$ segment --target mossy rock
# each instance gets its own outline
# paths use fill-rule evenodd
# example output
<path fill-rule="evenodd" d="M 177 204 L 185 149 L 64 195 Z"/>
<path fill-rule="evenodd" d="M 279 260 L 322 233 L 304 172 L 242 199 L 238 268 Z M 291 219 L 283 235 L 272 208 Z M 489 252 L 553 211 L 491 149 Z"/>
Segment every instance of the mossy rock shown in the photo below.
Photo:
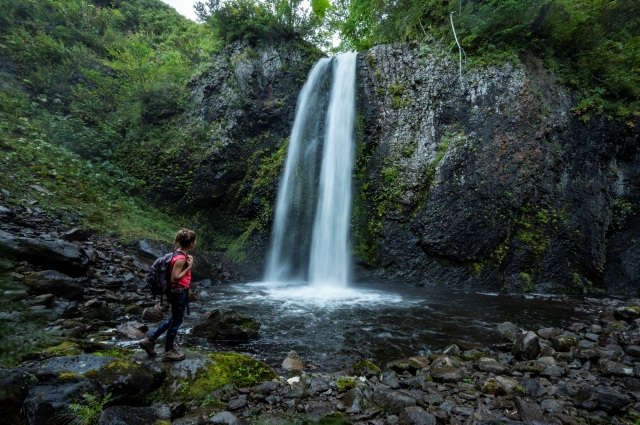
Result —
<path fill-rule="evenodd" d="M 339 378 L 337 381 L 337 387 L 338 391 L 343 392 L 347 391 L 356 387 L 356 381 L 352 378 L 348 378 L 342 377 L 344 378 Z"/>
<path fill-rule="evenodd" d="M 186 360 L 171 366 L 170 374 L 174 379 L 167 383 L 165 394 L 168 399 L 174 397 L 187 401 L 203 399 L 212 392 L 229 385 L 239 388 L 254 386 L 262 382 L 272 380 L 278 376 L 272 368 L 263 362 L 238 353 L 228 352 L 202 353 L 189 351 Z"/>
<path fill-rule="evenodd" d="M 463 360 L 468 361 L 476 361 L 486 356 L 485 355 L 485 354 L 480 351 L 475 349 L 470 349 L 472 350 L 467 350 L 463 352 L 462 351 L 461 357 Z"/>
<path fill-rule="evenodd" d="M 353 368 L 354 370 L 354 374 L 360 376 L 364 376 L 367 378 L 369 378 L 380 375 L 382 371 L 379 367 L 370 361 L 366 360 L 361 360 L 355 364 Z"/>
<path fill-rule="evenodd" d="M 99 370 L 86 373 L 86 376 L 100 383 L 106 393 L 111 393 L 114 403 L 121 404 L 136 404 L 142 402 L 147 394 L 155 389 L 158 385 L 155 375 L 147 365 L 139 362 L 123 358 L 111 358 L 111 361 L 100 368 Z"/>
<path fill-rule="evenodd" d="M 403 359 L 399 360 L 393 361 L 387 364 L 387 369 L 395 372 L 401 374 L 406 371 L 413 375 L 415 375 L 418 371 L 422 369 L 422 365 L 416 361 L 412 359 Z"/>

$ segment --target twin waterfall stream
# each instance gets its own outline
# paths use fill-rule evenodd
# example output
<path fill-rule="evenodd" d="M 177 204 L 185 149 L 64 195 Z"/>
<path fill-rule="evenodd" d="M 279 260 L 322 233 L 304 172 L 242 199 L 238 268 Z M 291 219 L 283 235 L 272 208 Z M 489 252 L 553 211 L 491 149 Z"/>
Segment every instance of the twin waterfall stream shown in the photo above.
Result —
<path fill-rule="evenodd" d="M 349 232 L 352 197 L 352 172 L 354 156 L 355 74 L 356 53 L 348 53 L 332 59 L 324 58 L 317 63 L 300 93 L 284 171 L 279 189 L 272 235 L 272 241 L 265 278 L 266 282 L 305 281 L 314 287 L 329 290 L 346 286 L 350 276 L 350 255 Z"/>

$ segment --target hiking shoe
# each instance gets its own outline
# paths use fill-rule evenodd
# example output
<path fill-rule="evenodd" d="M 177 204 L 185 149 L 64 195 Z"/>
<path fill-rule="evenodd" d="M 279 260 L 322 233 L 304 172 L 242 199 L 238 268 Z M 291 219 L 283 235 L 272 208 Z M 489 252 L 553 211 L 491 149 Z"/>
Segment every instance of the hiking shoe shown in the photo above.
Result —
<path fill-rule="evenodd" d="M 163 360 L 166 361 L 180 361 L 185 359 L 185 353 L 177 350 L 178 349 L 173 349 L 169 351 L 165 351 L 163 355 Z"/>
<path fill-rule="evenodd" d="M 155 346 L 155 342 L 150 341 L 147 337 L 146 339 L 140 342 L 139 345 L 143 350 L 145 350 L 148 355 L 154 358 L 157 354 L 154 347 Z"/>

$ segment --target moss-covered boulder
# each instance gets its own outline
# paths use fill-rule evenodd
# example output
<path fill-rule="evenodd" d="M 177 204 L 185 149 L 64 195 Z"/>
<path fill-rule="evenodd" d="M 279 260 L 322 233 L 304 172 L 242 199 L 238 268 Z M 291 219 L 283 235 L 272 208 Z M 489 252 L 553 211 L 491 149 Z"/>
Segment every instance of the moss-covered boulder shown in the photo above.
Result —
<path fill-rule="evenodd" d="M 375 376 L 379 376 L 381 373 L 381 369 L 376 365 L 370 361 L 366 360 L 361 360 L 356 363 L 353 367 L 354 374 L 361 376 L 365 376 L 366 378 L 370 378 Z"/>
<path fill-rule="evenodd" d="M 169 377 L 165 380 L 164 393 L 166 399 L 177 399 L 187 401 L 195 401 L 203 399 L 216 390 L 230 385 L 238 388 L 254 386 L 262 382 L 276 378 L 277 374 L 267 364 L 244 355 L 231 352 L 222 352 L 208 353 L 188 350 L 186 360 L 171 365 L 168 371 Z"/>

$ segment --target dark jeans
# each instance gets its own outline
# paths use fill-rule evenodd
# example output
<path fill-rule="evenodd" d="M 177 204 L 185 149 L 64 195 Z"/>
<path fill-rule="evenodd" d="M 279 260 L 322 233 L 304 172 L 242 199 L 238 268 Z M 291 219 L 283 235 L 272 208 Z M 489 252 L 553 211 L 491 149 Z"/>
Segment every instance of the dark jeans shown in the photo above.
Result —
<path fill-rule="evenodd" d="M 153 334 L 148 339 L 155 342 L 164 332 L 167 332 L 165 343 L 165 351 L 169 351 L 174 348 L 174 344 L 178 330 L 183 321 L 186 305 L 187 307 L 188 295 L 188 290 L 181 293 L 170 293 L 167 297 L 171 307 L 171 317 L 161 324 Z"/>

